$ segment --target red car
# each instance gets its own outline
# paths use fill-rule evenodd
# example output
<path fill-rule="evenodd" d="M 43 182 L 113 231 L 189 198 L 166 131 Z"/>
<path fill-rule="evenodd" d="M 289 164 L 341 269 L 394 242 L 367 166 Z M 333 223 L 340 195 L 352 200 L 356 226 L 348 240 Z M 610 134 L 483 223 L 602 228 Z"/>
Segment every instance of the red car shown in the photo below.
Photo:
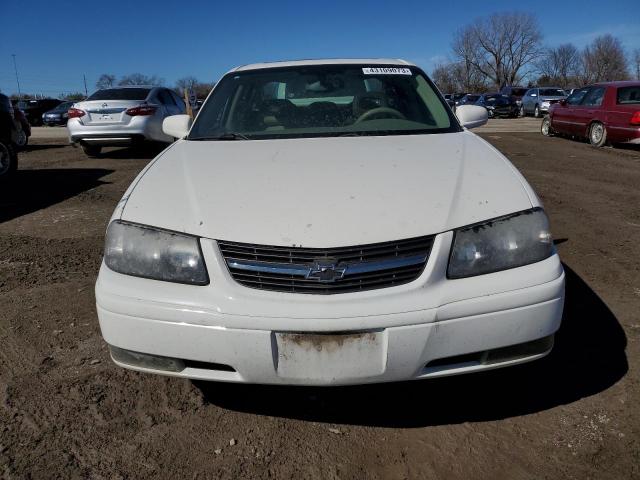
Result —
<path fill-rule="evenodd" d="M 543 120 L 541 127 L 542 133 L 547 136 L 556 133 L 586 138 L 595 146 L 604 146 L 607 142 L 616 143 L 630 142 L 636 144 L 640 144 L 640 82 L 634 81 L 620 81 L 616 82 L 601 83 L 575 90 L 568 98 L 552 105 L 548 114 Z"/>

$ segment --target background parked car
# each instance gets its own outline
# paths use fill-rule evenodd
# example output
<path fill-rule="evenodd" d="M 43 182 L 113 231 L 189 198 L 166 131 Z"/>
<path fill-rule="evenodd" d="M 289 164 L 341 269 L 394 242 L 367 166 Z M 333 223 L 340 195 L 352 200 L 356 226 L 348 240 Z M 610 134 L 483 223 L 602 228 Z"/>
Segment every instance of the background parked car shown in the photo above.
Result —
<path fill-rule="evenodd" d="M 467 104 L 471 105 L 476 104 L 481 95 L 479 94 L 467 94 L 461 98 L 458 103 L 458 105 L 467 105 Z"/>
<path fill-rule="evenodd" d="M 513 97 L 498 93 L 491 93 L 489 94 L 484 94 L 479 97 L 475 104 L 486 108 L 490 117 L 517 117 L 519 113 L 519 107 Z"/>
<path fill-rule="evenodd" d="M 455 107 L 455 103 L 453 99 L 453 94 L 444 94 L 444 98 L 447 103 L 452 109 Z"/>
<path fill-rule="evenodd" d="M 29 124 L 33 126 L 37 126 L 42 125 L 42 114 L 52 109 L 63 102 L 57 99 L 39 99 L 37 100 L 23 100 L 17 101 L 15 105 L 23 111 Z"/>
<path fill-rule="evenodd" d="M 520 112 L 521 116 L 532 114 L 537 118 L 548 112 L 551 105 L 567 97 L 566 91 L 558 87 L 537 87 L 528 90 L 523 97 Z"/>
<path fill-rule="evenodd" d="M 13 139 L 15 146 L 19 149 L 25 148 L 31 135 L 31 127 L 25 116 L 24 112 L 17 107 L 18 106 L 13 106 L 14 120 L 15 130 Z"/>
<path fill-rule="evenodd" d="M 527 87 L 515 86 L 504 86 L 499 93 L 512 97 L 516 104 L 517 104 L 519 108 L 522 102 L 522 99 L 528 89 Z"/>
<path fill-rule="evenodd" d="M 14 115 L 13 107 L 10 100 L 7 96 L 0 94 L 0 181 L 3 181 L 10 177 L 17 169 L 17 155 L 13 143 L 13 138 L 15 130 Z"/>
<path fill-rule="evenodd" d="M 453 93 L 451 97 L 454 102 L 454 103 L 456 106 L 460 104 L 461 103 L 459 103 L 462 98 L 464 98 L 467 93 L 465 92 L 460 92 L 458 93 Z"/>
<path fill-rule="evenodd" d="M 168 88 L 148 86 L 132 86 L 98 90 L 84 101 L 76 103 L 69 111 L 68 129 L 71 143 L 80 145 L 89 157 L 99 155 L 103 146 L 126 146 L 146 141 L 169 142 L 175 140 L 163 132 L 162 127 L 163 120 L 168 116 L 186 113 L 185 102 L 174 92 Z"/>
<path fill-rule="evenodd" d="M 42 120 L 44 125 L 50 126 L 57 125 L 66 125 L 68 120 L 68 110 L 73 106 L 74 102 L 63 102 L 57 106 L 53 109 L 46 112 L 42 115 Z"/>
<path fill-rule="evenodd" d="M 593 146 L 603 146 L 608 142 L 631 142 L 640 145 L 640 81 L 622 81 L 596 84 L 577 90 L 565 100 L 551 106 L 550 113 L 543 120 L 541 128 L 543 135 L 558 133 L 587 138 Z"/>

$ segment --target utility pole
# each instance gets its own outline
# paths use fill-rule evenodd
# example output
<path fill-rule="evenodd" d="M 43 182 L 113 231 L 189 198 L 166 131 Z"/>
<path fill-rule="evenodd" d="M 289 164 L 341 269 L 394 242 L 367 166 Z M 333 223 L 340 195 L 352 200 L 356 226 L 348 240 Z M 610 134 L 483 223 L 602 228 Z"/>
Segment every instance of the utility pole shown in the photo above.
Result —
<path fill-rule="evenodd" d="M 12 54 L 13 59 L 14 69 L 16 77 L 17 86 L 18 90 L 18 98 L 21 99 L 21 94 L 19 80 L 17 68 L 16 63 L 16 55 L 14 54 Z"/>
<path fill-rule="evenodd" d="M 88 97 L 88 92 L 87 88 L 86 77 L 84 73 L 83 76 L 85 92 L 85 96 Z"/>

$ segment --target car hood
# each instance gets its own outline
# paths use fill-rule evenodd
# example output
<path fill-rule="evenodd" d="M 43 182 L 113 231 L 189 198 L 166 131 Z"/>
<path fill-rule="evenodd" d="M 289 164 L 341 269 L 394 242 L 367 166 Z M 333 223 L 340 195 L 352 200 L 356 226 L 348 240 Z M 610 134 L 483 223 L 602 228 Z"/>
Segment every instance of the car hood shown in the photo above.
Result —
<path fill-rule="evenodd" d="M 423 135 L 235 141 L 178 141 L 157 158 L 125 195 L 120 210 L 122 220 L 160 227 L 214 239 L 270 245 L 321 247 L 357 245 L 433 234 L 529 208 L 539 201 L 518 171 L 492 146 L 468 131 L 458 133 Z"/>

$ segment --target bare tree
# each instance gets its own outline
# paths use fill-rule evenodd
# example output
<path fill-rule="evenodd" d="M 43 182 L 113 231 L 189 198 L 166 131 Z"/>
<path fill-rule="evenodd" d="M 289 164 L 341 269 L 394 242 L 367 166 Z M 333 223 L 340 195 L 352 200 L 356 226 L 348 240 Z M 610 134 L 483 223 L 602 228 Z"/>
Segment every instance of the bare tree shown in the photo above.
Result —
<path fill-rule="evenodd" d="M 468 70 L 475 70 L 487 78 L 499 88 L 505 85 L 514 84 L 521 80 L 524 75 L 524 70 L 532 64 L 542 53 L 540 45 L 542 36 L 536 17 L 528 13 L 497 13 L 484 19 L 480 19 L 458 31 L 455 35 L 452 46 L 454 54 L 462 63 L 468 66 Z"/>
<path fill-rule="evenodd" d="M 80 101 L 85 99 L 86 97 L 84 93 L 78 92 L 73 92 L 71 93 L 65 93 L 61 94 L 58 98 L 62 100 L 69 101 Z"/>
<path fill-rule="evenodd" d="M 640 80 L 640 48 L 636 48 L 633 52 L 632 57 L 632 67 L 635 71 L 637 80 Z"/>
<path fill-rule="evenodd" d="M 96 83 L 96 88 L 99 89 L 103 89 L 112 87 L 114 85 L 116 78 L 114 75 L 108 74 L 101 74 Z"/>
<path fill-rule="evenodd" d="M 580 53 L 576 47 L 571 43 L 567 43 L 554 48 L 547 49 L 543 56 L 536 62 L 536 67 L 541 76 L 538 83 L 542 82 L 547 85 L 557 85 L 564 88 L 576 83 L 576 78 L 580 71 L 581 62 Z"/>
<path fill-rule="evenodd" d="M 139 73 L 135 73 L 123 76 L 117 84 L 122 86 L 135 85 L 152 85 L 154 86 L 161 85 L 165 82 L 163 79 L 155 75 L 149 76 Z"/>
<path fill-rule="evenodd" d="M 188 76 L 177 80 L 174 89 L 175 92 L 182 97 L 184 94 L 184 89 L 192 89 L 195 93 L 197 98 L 202 99 L 206 98 L 211 90 L 215 86 L 215 82 L 210 83 L 198 81 L 194 76 Z"/>
<path fill-rule="evenodd" d="M 177 80 L 175 86 L 175 90 L 182 95 L 185 89 L 192 89 L 198 84 L 198 80 L 193 76 L 187 76 Z"/>
<path fill-rule="evenodd" d="M 457 92 L 480 92 L 486 90 L 487 86 L 484 77 L 477 70 L 470 68 L 463 62 L 450 62 L 437 64 L 432 73 L 432 78 L 434 82 L 442 92 L 448 93 Z"/>
<path fill-rule="evenodd" d="M 453 64 L 449 63 L 445 64 L 440 63 L 435 66 L 431 76 L 433 81 L 442 93 L 451 93 L 459 91 L 459 86 L 454 77 L 452 70 Z"/>
<path fill-rule="evenodd" d="M 196 96 L 200 99 L 204 99 L 208 96 L 210 92 L 215 86 L 217 82 L 198 82 L 195 87 Z"/>
<path fill-rule="evenodd" d="M 607 81 L 624 80 L 630 77 L 627 67 L 627 63 L 622 45 L 619 39 L 609 34 L 605 34 L 596 38 L 591 44 L 585 47 L 582 53 L 582 77 L 583 83 L 590 83 Z"/>

